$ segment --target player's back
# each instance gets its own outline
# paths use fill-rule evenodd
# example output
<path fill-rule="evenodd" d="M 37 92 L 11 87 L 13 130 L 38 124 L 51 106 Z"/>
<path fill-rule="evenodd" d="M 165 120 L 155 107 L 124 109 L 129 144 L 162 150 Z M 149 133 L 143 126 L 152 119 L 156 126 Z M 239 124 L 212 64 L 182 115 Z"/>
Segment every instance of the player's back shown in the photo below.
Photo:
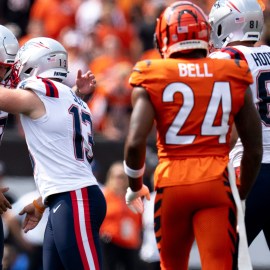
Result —
<path fill-rule="evenodd" d="M 43 103 L 46 109 L 46 115 L 34 120 L 24 115 L 21 115 L 21 120 L 24 130 L 30 155 L 32 159 L 35 179 L 41 188 L 40 192 L 44 198 L 53 193 L 62 192 L 94 184 L 96 184 L 96 180 L 92 173 L 90 162 L 93 156 L 92 151 L 92 145 L 93 141 L 92 134 L 92 123 L 90 111 L 86 104 L 81 99 L 77 97 L 69 87 L 55 81 L 32 77 L 22 82 L 18 87 L 21 88 L 30 88 L 37 94 Z"/>
<path fill-rule="evenodd" d="M 245 92 L 252 79 L 248 66 L 244 61 L 223 60 L 204 58 L 191 60 L 179 59 L 168 59 L 141 61 L 135 66 L 130 78 L 131 85 L 143 87 L 147 92 L 154 107 L 157 132 L 157 143 L 159 163 L 155 171 L 155 187 L 162 187 L 204 182 L 219 179 L 224 172 L 228 163 L 229 145 L 229 138 L 234 117 L 244 103 Z"/>
<path fill-rule="evenodd" d="M 212 156 L 210 155 L 224 156 L 228 155 L 229 149 L 229 136 L 234 116 L 243 104 L 244 100 L 245 91 L 248 85 L 252 82 L 250 73 L 245 62 L 226 60 L 221 60 L 204 58 L 188 60 L 180 59 L 150 60 L 137 63 L 131 76 L 130 81 L 131 85 L 139 85 L 143 87 L 147 90 L 156 113 L 155 117 L 157 128 L 157 142 L 159 158 L 165 158 L 176 159 L 189 157 Z"/>

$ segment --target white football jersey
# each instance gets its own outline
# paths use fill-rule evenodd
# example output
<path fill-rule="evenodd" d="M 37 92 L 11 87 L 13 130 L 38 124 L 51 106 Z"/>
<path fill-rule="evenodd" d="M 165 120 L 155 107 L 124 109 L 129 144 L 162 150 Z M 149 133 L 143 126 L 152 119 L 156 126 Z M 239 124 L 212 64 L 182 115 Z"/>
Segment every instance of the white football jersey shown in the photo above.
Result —
<path fill-rule="evenodd" d="M 35 181 L 44 202 L 49 195 L 73 190 L 92 185 L 98 185 L 97 181 L 92 172 L 90 163 L 93 157 L 92 147 L 93 143 L 92 123 L 90 111 L 86 103 L 75 95 L 72 89 L 58 82 L 46 79 L 32 77 L 21 82 L 17 88 L 31 89 L 37 94 L 43 103 L 46 109 L 46 114 L 38 119 L 33 120 L 27 116 L 21 114 L 21 122 L 23 127 L 30 156 L 33 168 Z"/>
<path fill-rule="evenodd" d="M 241 59 L 246 60 L 248 64 L 252 74 L 254 82 L 250 87 L 252 92 L 254 103 L 260 115 L 261 119 L 263 139 L 263 154 L 262 163 L 270 163 L 270 47 L 263 45 L 259 47 L 248 47 L 238 45 L 240 46 L 236 46 L 228 47 L 224 48 L 219 51 L 209 54 L 211 58 L 223 58 Z M 230 158 L 233 163 L 234 167 L 240 166 L 240 160 L 241 162 L 243 148 L 240 140 L 238 140 L 234 148 L 230 154 Z"/>

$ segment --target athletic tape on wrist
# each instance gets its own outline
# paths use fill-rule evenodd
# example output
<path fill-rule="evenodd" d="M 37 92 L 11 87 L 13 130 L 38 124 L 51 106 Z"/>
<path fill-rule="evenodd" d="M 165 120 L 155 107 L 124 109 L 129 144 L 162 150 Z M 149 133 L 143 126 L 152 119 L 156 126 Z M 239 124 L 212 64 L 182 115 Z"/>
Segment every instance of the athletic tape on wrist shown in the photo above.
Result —
<path fill-rule="evenodd" d="M 33 204 L 34 206 L 40 214 L 43 214 L 45 210 L 45 207 L 40 206 L 36 200 L 33 200 Z"/>
<path fill-rule="evenodd" d="M 132 169 L 128 167 L 124 159 L 123 163 L 124 167 L 124 171 L 126 174 L 128 176 L 132 178 L 141 178 L 139 177 L 143 176 L 145 169 L 145 163 L 144 165 L 141 169 L 137 170 Z"/>

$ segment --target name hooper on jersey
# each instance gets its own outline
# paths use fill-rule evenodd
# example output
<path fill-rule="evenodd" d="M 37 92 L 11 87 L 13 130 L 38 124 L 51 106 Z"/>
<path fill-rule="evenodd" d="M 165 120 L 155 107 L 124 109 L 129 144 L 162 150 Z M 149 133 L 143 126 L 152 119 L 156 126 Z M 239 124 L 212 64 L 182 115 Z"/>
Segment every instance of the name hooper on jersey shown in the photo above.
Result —
<path fill-rule="evenodd" d="M 257 66 L 265 66 L 270 65 L 270 54 L 267 52 L 264 52 L 260 53 L 251 53 L 251 55 Z"/>

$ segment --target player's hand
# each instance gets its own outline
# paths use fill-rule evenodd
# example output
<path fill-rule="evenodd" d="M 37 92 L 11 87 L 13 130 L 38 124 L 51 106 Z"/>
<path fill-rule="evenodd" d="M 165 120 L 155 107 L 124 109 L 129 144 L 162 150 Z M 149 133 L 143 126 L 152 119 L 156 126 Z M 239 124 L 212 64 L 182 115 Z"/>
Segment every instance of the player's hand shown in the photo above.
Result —
<path fill-rule="evenodd" d="M 143 185 L 141 189 L 139 191 L 135 192 L 133 192 L 129 187 L 127 190 L 125 197 L 126 203 L 132 212 L 137 213 L 143 213 L 144 209 L 143 203 L 141 197 L 146 197 L 147 200 L 150 200 L 150 193 L 148 187 L 145 185 Z"/>
<path fill-rule="evenodd" d="M 10 209 L 12 208 L 10 203 L 6 198 L 4 195 L 4 193 L 8 191 L 10 189 L 7 187 L 1 187 L 0 190 L 0 214 L 2 214 L 7 211 L 8 207 Z"/>
<path fill-rule="evenodd" d="M 79 93 L 82 95 L 91 95 L 94 91 L 96 86 L 96 82 L 95 75 L 89 70 L 84 74 L 83 75 L 81 70 L 78 70 L 76 82 L 76 85 L 79 90 Z"/>
<path fill-rule="evenodd" d="M 23 222 L 22 227 L 22 228 L 26 234 L 29 230 L 30 230 L 34 229 L 38 224 L 42 217 L 42 215 L 36 208 L 33 204 L 34 203 L 31 203 L 23 208 L 19 214 L 19 215 L 23 215 L 26 214 L 26 216 Z"/>

